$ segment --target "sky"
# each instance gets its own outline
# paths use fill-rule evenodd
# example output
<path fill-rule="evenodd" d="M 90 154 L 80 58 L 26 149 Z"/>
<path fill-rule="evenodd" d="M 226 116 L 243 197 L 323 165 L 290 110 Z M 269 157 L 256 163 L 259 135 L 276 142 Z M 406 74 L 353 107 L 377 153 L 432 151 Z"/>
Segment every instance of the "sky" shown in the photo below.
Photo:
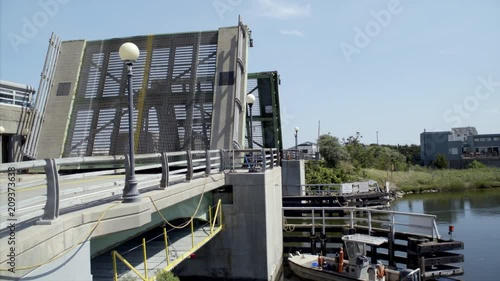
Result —
<path fill-rule="evenodd" d="M 448 130 L 453 127 L 475 126 L 480 133 L 500 133 L 500 1 L 494 0 L 420 0 L 378 0 L 374 1 L 348 0 L 198 0 L 171 1 L 165 0 L 136 1 L 120 0 L 0 0 L 0 79 L 38 87 L 50 36 L 53 31 L 64 41 L 82 39 L 91 40 L 151 34 L 160 34 L 210 30 L 237 24 L 239 14 L 252 31 L 255 46 L 249 50 L 248 68 L 250 72 L 278 70 L 281 78 L 280 99 L 284 148 L 294 146 L 294 128 L 299 127 L 298 142 L 317 141 L 319 121 L 321 133 L 346 138 L 360 131 L 364 143 L 376 143 L 377 135 L 380 144 L 419 144 L 419 135 L 423 130 L 432 131 Z"/>

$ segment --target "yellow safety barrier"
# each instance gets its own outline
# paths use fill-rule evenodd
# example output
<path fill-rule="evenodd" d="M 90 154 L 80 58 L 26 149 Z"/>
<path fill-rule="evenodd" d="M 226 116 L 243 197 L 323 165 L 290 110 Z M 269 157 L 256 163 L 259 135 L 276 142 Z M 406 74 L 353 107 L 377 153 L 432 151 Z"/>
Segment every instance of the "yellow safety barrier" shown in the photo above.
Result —
<path fill-rule="evenodd" d="M 144 281 L 151 281 L 145 278 L 147 277 L 141 275 L 141 273 L 137 270 L 124 258 L 116 251 L 112 251 L 113 260 L 114 274 L 114 281 L 118 281 L 118 275 L 116 263 L 116 259 L 117 257 L 129 268 L 135 273 Z"/>
<path fill-rule="evenodd" d="M 210 228 L 210 232 L 208 236 L 195 245 L 194 236 L 194 224 L 192 219 L 191 222 L 191 236 L 192 248 L 172 262 L 170 260 L 169 252 L 168 237 L 166 228 L 163 229 L 163 234 L 165 242 L 165 249 L 167 266 L 162 270 L 166 271 L 170 271 L 181 262 L 189 257 L 206 243 L 213 237 L 221 231 L 223 226 L 222 221 L 222 202 L 219 198 L 213 218 L 212 215 L 212 208 L 210 205 L 208 211 L 209 215 L 209 219 L 208 223 Z M 144 281 L 151 281 L 156 280 L 156 277 L 149 278 L 148 275 L 147 258 L 146 241 L 144 237 L 142 241 L 144 261 L 144 268 L 145 274 L 143 275 L 122 256 L 116 251 L 112 251 L 114 277 L 114 281 L 118 281 L 118 273 L 116 259 L 120 260 L 140 278 Z M 219 226 L 215 227 L 217 221 L 219 222 Z"/>

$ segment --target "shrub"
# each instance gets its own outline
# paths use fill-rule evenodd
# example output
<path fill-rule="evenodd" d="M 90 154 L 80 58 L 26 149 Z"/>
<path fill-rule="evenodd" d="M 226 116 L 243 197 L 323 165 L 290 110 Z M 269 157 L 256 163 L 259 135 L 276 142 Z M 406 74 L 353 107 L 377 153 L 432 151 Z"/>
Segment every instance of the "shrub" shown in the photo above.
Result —
<path fill-rule="evenodd" d="M 124 281 L 137 281 L 138 279 L 138 278 L 131 275 L 127 275 L 129 274 L 125 275 L 122 279 Z"/>
<path fill-rule="evenodd" d="M 439 169 L 443 169 L 448 167 L 448 162 L 445 155 L 438 153 L 435 160 L 434 165 Z"/>
<path fill-rule="evenodd" d="M 180 281 L 180 279 L 171 272 L 162 270 L 158 270 L 156 274 L 156 280 L 159 281 Z"/>
<path fill-rule="evenodd" d="M 476 160 L 474 160 L 466 166 L 468 167 L 466 168 L 471 169 L 476 169 L 488 167 L 486 165 Z"/>

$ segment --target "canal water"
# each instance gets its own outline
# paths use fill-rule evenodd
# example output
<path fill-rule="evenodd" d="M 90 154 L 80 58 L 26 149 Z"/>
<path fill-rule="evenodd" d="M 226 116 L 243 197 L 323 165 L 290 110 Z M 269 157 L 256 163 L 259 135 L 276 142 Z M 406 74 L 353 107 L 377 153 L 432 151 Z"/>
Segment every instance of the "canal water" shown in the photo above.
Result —
<path fill-rule="evenodd" d="M 500 281 L 500 189 L 488 189 L 484 190 L 461 192 L 445 192 L 407 195 L 391 203 L 391 209 L 397 211 L 433 214 L 437 216 L 438 227 L 442 238 L 449 238 L 448 229 L 449 225 L 454 225 L 453 239 L 464 242 L 465 249 L 459 252 L 465 255 L 465 262 L 460 265 L 464 268 L 465 274 L 454 278 L 470 281 Z M 296 281 L 300 279 L 290 274 L 285 266 L 284 270 L 286 277 L 282 276 L 277 280 L 284 281 Z"/>
<path fill-rule="evenodd" d="M 458 252 L 464 254 L 465 262 L 461 265 L 464 269 L 465 274 L 456 278 L 461 280 L 474 281 L 500 281 L 500 189 L 487 189 L 485 190 L 458 192 L 444 192 L 406 195 L 402 198 L 391 203 L 391 209 L 396 211 L 433 214 L 437 216 L 438 227 L 442 238 L 449 239 L 448 229 L 449 225 L 454 225 L 453 239 L 464 242 L 465 249 Z M 294 276 L 287 278 L 282 277 L 281 281 L 299 280 Z"/>
<path fill-rule="evenodd" d="M 456 228 L 453 234 L 453 239 L 464 242 L 465 249 L 461 251 L 465 258 L 463 266 L 465 274 L 458 279 L 467 280 L 496 281 L 500 280 L 500 189 L 488 189 L 476 191 L 416 194 L 408 195 L 392 203 L 392 209 L 398 211 L 433 214 L 437 216 L 437 222 L 440 233 L 443 238 L 449 238 L 447 226 L 452 225 Z"/>

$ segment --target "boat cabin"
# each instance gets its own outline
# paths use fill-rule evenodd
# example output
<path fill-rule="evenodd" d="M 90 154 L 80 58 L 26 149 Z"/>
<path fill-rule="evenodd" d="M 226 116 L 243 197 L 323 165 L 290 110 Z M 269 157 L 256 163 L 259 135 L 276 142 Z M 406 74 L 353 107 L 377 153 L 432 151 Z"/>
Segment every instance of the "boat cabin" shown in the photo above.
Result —
<path fill-rule="evenodd" d="M 369 269 L 374 272 L 373 268 L 371 266 L 369 258 L 366 255 L 367 252 L 366 245 L 373 245 L 378 246 L 389 241 L 387 238 L 370 236 L 362 234 L 353 234 L 351 235 L 346 235 L 342 237 L 348 257 L 349 264 L 347 270 L 349 275 L 356 278 L 363 280 L 368 280 L 369 274 Z"/>

